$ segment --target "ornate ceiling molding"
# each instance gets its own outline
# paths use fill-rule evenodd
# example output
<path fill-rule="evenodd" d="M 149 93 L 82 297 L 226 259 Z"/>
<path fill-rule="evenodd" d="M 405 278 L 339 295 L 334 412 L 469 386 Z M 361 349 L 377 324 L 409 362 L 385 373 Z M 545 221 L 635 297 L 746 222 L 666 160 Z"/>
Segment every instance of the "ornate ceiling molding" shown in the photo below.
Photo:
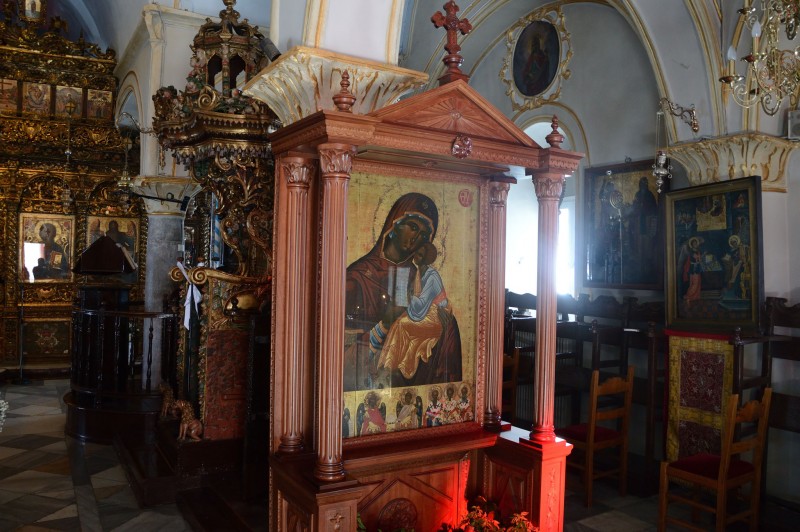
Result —
<path fill-rule="evenodd" d="M 786 166 L 791 154 L 800 144 L 781 138 L 758 133 L 747 133 L 678 144 L 668 148 L 669 156 L 681 163 L 686 170 L 691 185 L 698 185 L 756 175 L 762 176 L 762 191 L 787 192 Z"/>
<path fill-rule="evenodd" d="M 381 108 L 396 101 L 405 94 L 425 84 L 428 78 L 427 74 L 394 66 L 330 52 L 325 50 L 300 46 L 293 48 L 270 64 L 244 86 L 243 92 L 266 103 L 277 115 L 284 126 L 293 123 L 322 109 L 333 109 L 332 97 L 341 90 L 342 73 L 348 70 L 351 85 L 350 90 L 357 98 L 352 108 L 353 113 L 366 114 Z"/>

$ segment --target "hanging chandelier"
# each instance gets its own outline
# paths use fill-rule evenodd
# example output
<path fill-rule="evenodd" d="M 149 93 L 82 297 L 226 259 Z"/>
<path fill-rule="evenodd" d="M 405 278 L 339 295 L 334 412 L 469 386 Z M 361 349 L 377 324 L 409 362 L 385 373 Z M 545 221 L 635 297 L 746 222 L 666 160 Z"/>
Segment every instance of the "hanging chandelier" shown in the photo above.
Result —
<path fill-rule="evenodd" d="M 793 108 L 797 103 L 797 92 L 800 85 L 800 46 L 786 50 L 780 48 L 780 38 L 783 33 L 789 41 L 793 41 L 800 25 L 800 0 L 761 0 L 759 9 L 751 4 L 751 0 L 744 0 L 744 5 L 738 12 L 751 32 L 752 42 L 752 51 L 742 59 L 747 65 L 746 75 L 738 75 L 735 68 L 736 50 L 732 43 L 727 51 L 728 67 L 720 81 L 730 87 L 734 100 L 738 104 L 747 108 L 759 103 L 765 113 L 773 117 L 778 111 L 787 96 Z"/>

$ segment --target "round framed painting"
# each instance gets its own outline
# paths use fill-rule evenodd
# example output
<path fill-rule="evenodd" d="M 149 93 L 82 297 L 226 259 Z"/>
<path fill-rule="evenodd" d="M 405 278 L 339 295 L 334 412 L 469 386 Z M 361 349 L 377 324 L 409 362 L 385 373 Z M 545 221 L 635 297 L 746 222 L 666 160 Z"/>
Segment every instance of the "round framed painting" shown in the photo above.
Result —
<path fill-rule="evenodd" d="M 537 20 L 529 24 L 521 33 L 516 43 L 513 58 L 513 77 L 516 88 L 523 96 L 532 97 L 541 94 L 547 90 L 553 82 L 558 72 L 561 53 L 559 34 L 554 25 L 547 21 Z"/>

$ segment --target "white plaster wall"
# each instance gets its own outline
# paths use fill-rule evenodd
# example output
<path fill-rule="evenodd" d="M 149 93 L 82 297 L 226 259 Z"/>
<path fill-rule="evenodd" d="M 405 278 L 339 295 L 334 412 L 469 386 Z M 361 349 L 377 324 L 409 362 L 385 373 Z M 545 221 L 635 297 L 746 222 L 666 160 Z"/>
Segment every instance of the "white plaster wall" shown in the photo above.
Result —
<path fill-rule="evenodd" d="M 793 246 L 787 246 L 789 242 L 788 208 L 788 194 L 775 192 L 762 192 L 762 231 L 764 278 L 764 292 L 766 296 L 788 297 L 790 290 L 790 255 L 785 251 Z"/>
<path fill-rule="evenodd" d="M 389 24 L 400 26 L 400 12 L 394 7 L 398 0 L 329 0 L 320 42 L 320 48 L 354 56 L 381 62 L 396 63 L 398 42 L 395 38 L 392 49 L 388 49 L 388 37 L 394 30 Z"/>
<path fill-rule="evenodd" d="M 303 37 L 307 6 L 308 2 L 305 0 L 272 0 L 270 30 L 269 34 L 270 38 L 280 51 L 284 52 L 293 47 L 303 44 Z"/>
<path fill-rule="evenodd" d="M 800 229 L 800 211 L 798 207 L 800 203 L 800 154 L 796 150 L 791 157 L 787 166 L 787 178 L 788 190 L 786 197 L 787 240 L 783 252 L 787 254 L 789 259 L 789 290 L 788 297 L 791 304 L 800 304 Z"/>
<path fill-rule="evenodd" d="M 145 10 L 146 17 L 151 21 L 149 27 L 145 22 L 145 18 L 140 16 L 138 24 L 127 47 L 118 64 L 115 75 L 123 81 L 121 86 L 124 91 L 126 85 L 137 84 L 134 92 L 139 99 L 137 105 L 141 115 L 137 118 L 143 128 L 151 127 L 154 110 L 152 97 L 160 87 L 171 85 L 182 91 L 185 87 L 186 77 L 191 69 L 189 62 L 192 53 L 189 46 L 206 17 L 186 11 L 177 10 L 156 5 L 146 5 Z M 142 139 L 141 161 L 140 171 L 142 175 L 155 175 L 159 173 L 157 144 L 153 137 L 145 135 Z M 185 169 L 175 166 L 172 158 L 167 156 L 164 172 L 168 175 L 186 175 Z"/>

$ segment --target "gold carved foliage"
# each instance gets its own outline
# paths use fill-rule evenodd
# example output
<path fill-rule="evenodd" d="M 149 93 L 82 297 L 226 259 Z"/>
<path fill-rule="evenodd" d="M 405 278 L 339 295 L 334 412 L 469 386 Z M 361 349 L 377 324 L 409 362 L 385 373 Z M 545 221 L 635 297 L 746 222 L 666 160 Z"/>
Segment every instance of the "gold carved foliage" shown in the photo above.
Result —
<path fill-rule="evenodd" d="M 0 157 L 13 161 L 22 161 L 25 166 L 35 165 L 40 166 L 46 162 L 64 167 L 65 161 L 65 151 L 69 145 L 72 155 L 71 161 L 75 164 L 91 165 L 102 171 L 108 172 L 112 168 L 121 168 L 124 164 L 124 140 L 117 130 L 110 124 L 84 120 L 75 120 L 69 123 L 64 120 L 50 120 L 27 117 L 5 116 L 0 120 Z"/>
<path fill-rule="evenodd" d="M 65 193 L 71 197 L 73 195 L 67 183 L 63 178 L 53 174 L 45 173 L 34 177 L 25 185 L 22 191 L 20 207 L 20 211 L 31 212 L 69 214 L 68 210 L 70 206 L 65 206 L 63 200 Z"/>
<path fill-rule="evenodd" d="M 47 20 L 29 20 L 20 13 L 15 13 L 14 6 L 18 3 L 13 0 L 5 0 L 1 13 L 0 26 L 0 34 L 3 44 L 21 52 L 34 51 L 44 56 L 41 61 L 43 64 L 49 55 L 71 57 L 75 60 L 84 59 L 91 59 L 99 63 L 109 62 L 114 63 L 116 54 L 113 50 L 109 49 L 104 52 L 95 44 L 86 42 L 82 36 L 76 41 L 71 41 L 66 37 L 67 23 L 59 17 L 51 17 Z M 113 72 L 113 65 L 106 68 L 109 73 Z M 88 69 L 92 67 L 78 65 L 78 68 Z"/>
<path fill-rule="evenodd" d="M 221 236 L 226 245 L 232 250 L 238 263 L 237 274 L 243 276 L 262 275 L 268 270 L 271 256 L 271 230 L 267 233 L 264 228 L 270 225 L 265 219 L 271 211 L 274 187 L 273 182 L 274 162 L 270 159 L 234 156 L 229 158 L 218 156 L 206 168 L 205 174 L 199 171 L 199 165 L 192 165 L 192 175 L 204 188 L 212 191 L 218 203 L 215 213 L 220 219 Z"/>
<path fill-rule="evenodd" d="M 74 288 L 71 283 L 62 283 L 40 284 L 29 284 L 23 292 L 23 302 L 27 304 L 32 303 L 73 303 L 75 296 Z"/>
<path fill-rule="evenodd" d="M 140 217 L 145 211 L 141 198 L 135 197 L 131 198 L 127 203 L 121 203 L 116 193 L 118 187 L 116 181 L 112 180 L 106 180 L 96 185 L 89 194 L 87 210 L 87 215 L 123 217 Z"/>

